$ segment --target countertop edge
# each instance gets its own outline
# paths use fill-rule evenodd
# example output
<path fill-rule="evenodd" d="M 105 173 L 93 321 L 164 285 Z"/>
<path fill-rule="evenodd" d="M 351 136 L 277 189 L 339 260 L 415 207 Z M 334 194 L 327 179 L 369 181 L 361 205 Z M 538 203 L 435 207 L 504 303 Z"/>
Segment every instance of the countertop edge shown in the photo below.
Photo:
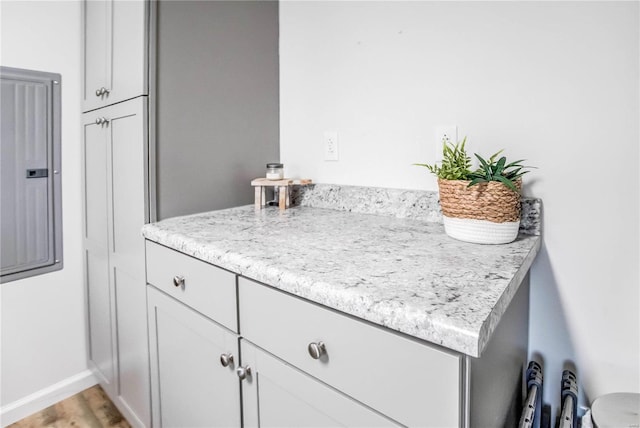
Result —
<path fill-rule="evenodd" d="M 541 248 L 541 239 L 539 235 L 535 241 L 535 246 L 530 250 L 522 264 L 496 303 L 493 309 L 483 324 L 478 338 L 477 351 L 475 357 L 480 357 L 486 346 L 490 340 L 496 328 L 523 282 L 527 274 L 529 273 L 535 259 Z"/>

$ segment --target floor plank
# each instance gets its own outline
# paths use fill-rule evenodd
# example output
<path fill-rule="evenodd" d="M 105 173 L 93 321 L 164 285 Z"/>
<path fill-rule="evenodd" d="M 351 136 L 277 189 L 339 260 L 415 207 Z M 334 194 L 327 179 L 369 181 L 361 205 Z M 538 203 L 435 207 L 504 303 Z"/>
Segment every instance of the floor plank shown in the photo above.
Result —
<path fill-rule="evenodd" d="M 120 428 L 129 428 L 130 426 L 112 402 L 111 402 L 102 388 L 91 388 L 82 392 L 81 394 L 86 401 L 92 413 L 97 418 L 99 425 L 97 426 Z"/>
<path fill-rule="evenodd" d="M 131 428 L 130 424 L 123 417 L 99 385 L 96 385 L 30 416 L 23 419 L 6 428 Z"/>

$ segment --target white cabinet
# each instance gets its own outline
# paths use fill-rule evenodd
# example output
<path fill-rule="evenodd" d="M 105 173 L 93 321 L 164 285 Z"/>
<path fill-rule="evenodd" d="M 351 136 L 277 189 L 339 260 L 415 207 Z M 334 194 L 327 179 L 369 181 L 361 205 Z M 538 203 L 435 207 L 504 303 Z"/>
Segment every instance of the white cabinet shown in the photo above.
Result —
<path fill-rule="evenodd" d="M 85 271 L 86 275 L 89 364 L 105 391 L 133 426 L 150 426 L 150 399 L 144 259 L 144 240 L 140 235 L 140 227 L 149 221 L 148 204 L 149 183 L 148 112 L 147 88 L 149 3 L 144 0 L 89 0 L 83 2 L 84 63 L 83 86 L 83 121 L 84 129 L 83 154 L 85 247 Z"/>
<path fill-rule="evenodd" d="M 152 242 L 147 241 L 146 245 L 147 275 L 147 282 L 162 291 L 231 330 L 237 332 L 237 315 L 236 304 L 237 300 L 236 289 L 236 278 L 234 274 Z"/>
<path fill-rule="evenodd" d="M 409 426 L 449 427 L 460 425 L 461 392 L 460 387 L 461 359 L 459 355 L 438 349 L 380 328 L 244 278 L 239 278 L 239 312 L 242 337 L 301 370 L 400 423 Z M 313 347 L 320 352 L 312 357 Z M 243 352 L 243 364 L 247 363 Z"/>
<path fill-rule="evenodd" d="M 406 426 L 445 427 L 462 426 L 464 357 L 460 356 L 352 318 L 234 274 L 147 240 L 146 257 L 148 292 L 149 336 L 152 372 L 153 426 L 240 426 L 240 401 L 244 426 L 280 427 L 287 426 Z M 219 361 L 222 355 L 234 355 L 232 365 L 223 368 Z M 242 395 L 237 377 L 226 369 L 233 365 L 242 381 Z M 242 344 L 238 353 L 238 338 Z"/>
<path fill-rule="evenodd" d="M 83 116 L 84 133 L 83 150 L 84 190 L 84 256 L 87 291 L 89 347 L 89 359 L 93 366 L 93 371 L 98 377 L 103 388 L 109 393 L 113 393 L 115 389 L 114 383 L 115 369 L 113 363 L 112 313 L 111 309 L 113 297 L 110 284 L 109 263 L 108 173 L 108 131 L 102 126 L 96 123 L 96 115 L 87 114 Z"/>
<path fill-rule="evenodd" d="M 239 427 L 241 415 L 240 408 L 240 384 L 234 371 L 239 362 L 238 337 L 235 331 L 237 327 L 236 304 L 236 280 L 235 275 L 151 242 L 147 242 L 147 263 L 149 335 L 151 361 L 153 427 Z"/>
<path fill-rule="evenodd" d="M 84 24 L 84 57 L 83 112 L 102 107 L 139 96 L 148 94 L 148 36 L 149 6 L 146 0 L 93 0 L 83 2 Z"/>
<path fill-rule="evenodd" d="M 147 222 L 145 164 L 147 154 L 145 120 L 146 99 L 138 98 L 83 115 L 84 135 L 83 147 L 85 268 L 87 288 L 89 361 L 102 386 L 133 425 L 148 426 L 150 418 L 148 352 L 145 306 L 146 302 L 144 259 L 144 240 L 138 231 Z"/>
<path fill-rule="evenodd" d="M 243 419 L 245 427 L 334 427 L 338 426 L 351 427 L 396 427 L 401 426 L 367 407 L 262 350 L 246 340 L 242 340 L 241 349 L 243 365 L 250 367 L 250 373 L 243 381 Z M 367 375 L 363 373 L 358 377 Z"/>
<path fill-rule="evenodd" d="M 153 426 L 169 428 L 174 427 L 239 427 L 241 415 L 240 410 L 240 386 L 234 370 L 239 357 L 237 335 L 149 285 L 148 295 L 149 332 L 151 355 L 153 403 Z M 227 358 L 225 367 L 221 362 L 221 358 Z"/>

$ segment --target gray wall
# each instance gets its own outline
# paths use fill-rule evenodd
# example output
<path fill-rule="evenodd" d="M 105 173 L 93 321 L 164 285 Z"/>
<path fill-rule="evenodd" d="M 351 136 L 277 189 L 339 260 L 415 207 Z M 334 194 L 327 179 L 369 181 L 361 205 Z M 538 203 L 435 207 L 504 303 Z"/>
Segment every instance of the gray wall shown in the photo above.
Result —
<path fill-rule="evenodd" d="M 264 175 L 266 162 L 279 161 L 278 3 L 274 1 L 159 1 L 157 6 L 156 133 L 157 201 L 158 219 L 252 203 L 253 191 L 250 180 Z"/>

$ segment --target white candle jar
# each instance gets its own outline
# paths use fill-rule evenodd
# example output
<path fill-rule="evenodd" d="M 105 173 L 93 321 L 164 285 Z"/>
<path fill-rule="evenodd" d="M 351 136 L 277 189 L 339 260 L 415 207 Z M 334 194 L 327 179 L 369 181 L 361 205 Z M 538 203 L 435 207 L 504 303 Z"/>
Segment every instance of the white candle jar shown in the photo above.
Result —
<path fill-rule="evenodd" d="M 283 164 L 279 163 L 268 163 L 266 166 L 267 170 L 266 171 L 266 178 L 270 180 L 280 180 L 284 178 Z"/>

